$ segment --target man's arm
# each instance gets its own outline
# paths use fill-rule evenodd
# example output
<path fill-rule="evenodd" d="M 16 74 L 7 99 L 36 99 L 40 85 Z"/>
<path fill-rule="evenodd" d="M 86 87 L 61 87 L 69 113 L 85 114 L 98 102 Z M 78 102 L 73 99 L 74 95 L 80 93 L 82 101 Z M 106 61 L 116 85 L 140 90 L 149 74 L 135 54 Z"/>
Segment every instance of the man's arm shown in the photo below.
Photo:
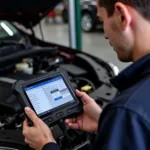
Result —
<path fill-rule="evenodd" d="M 99 130 L 97 138 L 95 143 L 93 147 L 93 150 L 99 149 L 100 150 L 147 150 L 149 149 L 150 135 L 150 124 L 140 116 L 134 112 L 125 108 L 109 108 L 102 113 L 99 126 Z"/>
<path fill-rule="evenodd" d="M 47 125 L 39 118 L 36 115 L 34 111 L 29 108 L 25 108 L 26 115 L 28 116 L 33 123 L 33 126 L 30 127 L 28 124 L 28 122 L 26 119 L 23 123 L 23 134 L 25 137 L 25 142 L 32 148 L 38 150 L 44 150 L 42 149 L 46 150 L 50 149 L 51 150 L 60 150 L 59 146 L 56 144 L 54 143 L 56 143 L 55 139 L 54 139 L 51 131 Z"/>

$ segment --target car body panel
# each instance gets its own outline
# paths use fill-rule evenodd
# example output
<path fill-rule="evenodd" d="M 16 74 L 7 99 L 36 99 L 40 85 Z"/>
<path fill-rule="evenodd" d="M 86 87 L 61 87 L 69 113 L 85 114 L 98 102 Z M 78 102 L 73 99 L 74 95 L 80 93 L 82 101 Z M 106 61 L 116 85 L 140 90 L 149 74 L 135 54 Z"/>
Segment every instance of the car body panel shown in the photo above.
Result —
<path fill-rule="evenodd" d="M 2 20 L 15 21 L 20 23 L 27 27 L 30 27 L 35 25 L 40 22 L 42 18 L 46 16 L 49 12 L 50 11 L 61 1 L 59 0 L 12 0 L 4 0 L 6 1 L 2 1 L 0 5 L 0 20 Z"/>
<path fill-rule="evenodd" d="M 97 16 L 97 9 L 96 4 L 97 6 L 97 1 L 95 0 L 80 0 L 81 15 L 81 26 L 83 30 L 83 31 L 88 32 L 93 31 L 91 30 L 96 29 L 94 28 L 98 25 L 102 26 L 102 22 L 100 21 L 99 20 Z M 63 21 L 66 23 L 68 22 L 68 3 L 67 3 L 63 6 L 65 6 L 62 14 Z M 87 26 L 86 25 L 90 23 L 91 29 L 90 29 L 86 31 L 86 27 L 85 26 L 85 30 L 83 26 L 83 25 Z M 85 19 L 86 20 L 83 20 L 84 15 L 86 14 L 88 15 Z M 90 20 L 89 21 L 87 20 L 89 15 L 90 18 L 89 18 Z M 85 21 L 83 23 L 82 22 L 82 21 Z"/>

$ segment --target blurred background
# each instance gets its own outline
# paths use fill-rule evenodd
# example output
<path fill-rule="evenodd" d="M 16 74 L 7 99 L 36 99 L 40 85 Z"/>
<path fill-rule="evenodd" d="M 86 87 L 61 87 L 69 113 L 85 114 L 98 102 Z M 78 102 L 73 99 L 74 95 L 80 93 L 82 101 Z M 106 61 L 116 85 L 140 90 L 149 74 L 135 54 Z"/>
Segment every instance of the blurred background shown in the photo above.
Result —
<path fill-rule="evenodd" d="M 97 4 L 96 0 L 79 0 L 80 7 L 78 6 L 80 10 L 80 16 L 81 30 L 79 31 L 83 32 L 78 36 L 81 36 L 81 42 L 82 42 L 81 46 L 81 50 L 84 51 L 101 58 L 107 61 L 109 61 L 118 66 L 120 70 L 123 70 L 127 65 L 128 67 L 129 63 L 123 63 L 118 60 L 116 54 L 110 46 L 108 41 L 104 38 L 103 26 L 102 22 L 99 21 L 96 16 L 97 12 Z M 41 22 L 41 24 L 43 32 L 43 37 L 45 41 L 50 41 L 54 43 L 56 43 L 67 46 L 70 46 L 69 41 L 69 17 L 68 13 L 69 9 L 69 2 L 68 0 L 64 0 L 64 1 L 60 3 L 55 7 L 53 11 L 49 12 L 49 13 Z M 38 38 L 42 38 L 41 36 L 41 32 L 39 29 L 39 25 L 34 28 L 36 35 Z"/>

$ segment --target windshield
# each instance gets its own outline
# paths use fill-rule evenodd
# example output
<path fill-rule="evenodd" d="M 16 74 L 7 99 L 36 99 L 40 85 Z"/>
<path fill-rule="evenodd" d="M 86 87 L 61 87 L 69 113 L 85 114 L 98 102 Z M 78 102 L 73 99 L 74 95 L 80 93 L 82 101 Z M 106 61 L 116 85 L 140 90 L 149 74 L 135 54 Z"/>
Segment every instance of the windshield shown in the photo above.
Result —
<path fill-rule="evenodd" d="M 19 41 L 21 39 L 21 35 L 18 31 L 12 24 L 7 21 L 0 20 L 0 40 L 12 40 Z"/>

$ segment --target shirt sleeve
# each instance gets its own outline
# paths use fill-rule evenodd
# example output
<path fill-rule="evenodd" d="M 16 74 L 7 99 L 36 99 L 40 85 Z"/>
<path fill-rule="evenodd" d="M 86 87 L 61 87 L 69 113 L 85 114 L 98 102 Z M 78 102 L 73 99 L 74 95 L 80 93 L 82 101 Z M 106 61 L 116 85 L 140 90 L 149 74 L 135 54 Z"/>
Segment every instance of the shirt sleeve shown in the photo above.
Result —
<path fill-rule="evenodd" d="M 60 149 L 59 145 L 58 145 L 54 143 L 48 143 L 45 145 L 44 146 L 42 150 L 60 150 Z"/>
<path fill-rule="evenodd" d="M 146 150 L 150 149 L 150 125 L 144 118 L 132 111 L 125 108 L 112 108 L 105 111 L 102 114 L 99 124 L 99 130 L 95 144 L 94 144 L 92 149 L 95 150 Z"/>

